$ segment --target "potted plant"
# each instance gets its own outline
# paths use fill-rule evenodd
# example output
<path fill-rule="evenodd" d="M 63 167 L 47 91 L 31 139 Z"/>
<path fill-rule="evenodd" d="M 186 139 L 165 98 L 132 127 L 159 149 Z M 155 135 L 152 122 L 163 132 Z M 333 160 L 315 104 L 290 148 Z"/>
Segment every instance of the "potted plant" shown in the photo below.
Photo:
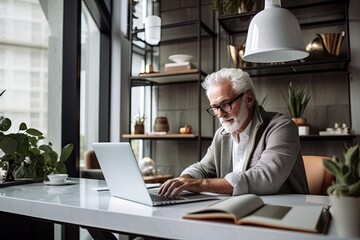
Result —
<path fill-rule="evenodd" d="M 287 98 L 286 98 L 283 93 L 283 97 L 287 105 L 291 117 L 295 123 L 299 126 L 303 126 L 307 125 L 306 118 L 303 118 L 303 115 L 306 108 L 310 99 L 310 96 L 307 90 L 307 87 L 301 88 L 298 85 L 294 87 L 290 81 L 288 89 L 288 94 Z"/>
<path fill-rule="evenodd" d="M 34 128 L 28 128 L 25 123 L 21 123 L 16 133 L 7 133 L 12 124 L 10 118 L 0 117 L 0 150 L 4 153 L 0 158 L 0 168 L 6 169 L 5 182 L 14 181 L 21 178 L 31 179 L 33 181 L 42 181 L 46 179 L 48 174 L 55 173 L 64 173 L 68 172 L 64 163 L 68 158 L 72 152 L 73 148 L 73 144 L 67 144 L 62 150 L 58 160 L 58 155 L 52 148 L 52 143 L 41 143 L 44 139 L 43 133 Z M 2 91 L 0 95 L 1 96 L 5 91 Z"/>
<path fill-rule="evenodd" d="M 261 3 L 263 1 L 255 0 L 212 0 L 213 10 L 218 10 L 220 15 L 225 15 L 242 13 L 249 12 L 254 10 L 254 6 L 257 2 Z"/>
<path fill-rule="evenodd" d="M 135 117 L 134 133 L 137 134 L 144 134 L 144 123 L 146 119 L 146 118 L 145 114 L 141 114 L 140 111 Z"/>
<path fill-rule="evenodd" d="M 328 187 L 327 191 L 330 197 L 331 207 L 337 230 L 340 236 L 344 237 L 359 238 L 360 236 L 360 171 L 359 144 L 345 149 L 343 159 L 339 159 L 338 157 L 334 156 L 331 161 L 324 160 L 323 164 L 326 170 L 335 176 L 337 181 Z"/>

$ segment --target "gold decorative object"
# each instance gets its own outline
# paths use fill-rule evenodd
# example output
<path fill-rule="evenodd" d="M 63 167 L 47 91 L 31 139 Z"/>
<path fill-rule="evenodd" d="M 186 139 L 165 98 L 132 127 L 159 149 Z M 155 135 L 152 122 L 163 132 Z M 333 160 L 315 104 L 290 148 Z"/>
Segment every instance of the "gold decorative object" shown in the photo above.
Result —
<path fill-rule="evenodd" d="M 341 33 L 337 33 L 319 34 L 319 35 L 321 38 L 324 46 L 328 53 L 332 55 L 337 56 L 341 53 L 340 52 L 344 37 L 345 37 L 345 33 L 343 30 Z"/>
<path fill-rule="evenodd" d="M 192 131 L 192 127 L 189 125 L 185 125 L 185 126 L 180 128 L 179 131 L 181 134 L 190 134 Z"/>
<path fill-rule="evenodd" d="M 311 53 L 311 58 L 324 58 L 328 55 L 333 56 L 339 56 L 341 49 L 342 44 L 345 36 L 345 32 L 343 31 L 340 33 L 323 33 L 317 34 L 317 37 L 310 42 L 306 47 L 306 50 Z"/>
<path fill-rule="evenodd" d="M 245 49 L 245 43 L 241 44 L 235 45 L 227 45 L 228 51 L 228 53 L 230 57 L 233 69 L 234 68 L 244 68 L 250 65 L 250 63 L 243 61 L 242 57 L 243 57 Z"/>

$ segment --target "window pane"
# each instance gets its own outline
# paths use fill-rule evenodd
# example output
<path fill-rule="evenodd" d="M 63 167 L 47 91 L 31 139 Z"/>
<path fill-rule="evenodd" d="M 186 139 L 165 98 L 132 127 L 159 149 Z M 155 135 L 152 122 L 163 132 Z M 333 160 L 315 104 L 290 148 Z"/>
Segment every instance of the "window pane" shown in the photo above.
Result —
<path fill-rule="evenodd" d="M 46 138 L 45 140 L 52 142 L 56 151 L 59 152 L 61 145 L 61 117 L 62 41 L 62 37 L 63 1 L 59 0 L 37 1 L 39 0 L 16 0 L 8 1 L 0 0 L 0 91 L 7 89 L 0 99 L 0 116 L 4 116 L 12 119 L 12 127 L 9 131 L 16 132 L 20 123 L 25 122 L 29 127 L 36 128 L 43 132 Z"/>
<path fill-rule="evenodd" d="M 18 127 L 21 122 L 26 122 L 28 126 L 37 128 L 47 134 L 47 104 L 40 105 L 39 102 L 47 103 L 46 95 L 47 89 L 39 86 L 44 85 L 47 80 L 48 62 L 47 64 L 49 30 L 48 23 L 39 3 L 35 1 L 0 1 L 1 17 L 0 46 L 1 50 L 0 59 L 1 65 L 0 86 L 0 90 L 6 89 L 6 93 L 2 96 L 1 103 L 0 114 L 5 116 L 11 119 L 13 124 L 10 131 L 17 131 Z M 33 42 L 34 36 L 37 36 L 38 40 Z"/>
<path fill-rule="evenodd" d="M 84 169 L 83 155 L 84 151 L 91 149 L 91 143 L 97 141 L 98 141 L 99 131 L 99 81 L 100 37 L 100 32 L 85 4 L 82 2 L 81 36 L 81 81 L 80 86 L 81 90 L 80 94 L 81 98 L 80 107 L 81 114 L 80 119 L 80 137 L 81 135 L 80 144 L 80 167 Z"/>

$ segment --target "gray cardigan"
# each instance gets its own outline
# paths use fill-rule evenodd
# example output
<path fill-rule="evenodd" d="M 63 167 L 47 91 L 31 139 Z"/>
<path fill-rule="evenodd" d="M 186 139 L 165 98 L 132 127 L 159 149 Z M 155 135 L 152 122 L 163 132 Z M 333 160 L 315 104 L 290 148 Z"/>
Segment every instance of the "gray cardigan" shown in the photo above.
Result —
<path fill-rule="evenodd" d="M 282 114 L 271 112 L 266 112 L 263 108 L 256 105 L 252 122 L 250 133 L 249 143 L 246 148 L 247 155 L 243 159 L 245 162 L 243 171 L 236 173 L 232 172 L 232 156 L 233 140 L 230 134 L 221 127 L 216 131 L 213 141 L 206 154 L 201 161 L 194 164 L 185 169 L 181 175 L 188 174 L 195 178 L 225 178 L 234 186 L 233 195 L 237 195 L 251 193 L 261 195 L 287 193 L 294 193 L 305 194 L 309 193 L 303 161 L 300 151 L 300 145 L 297 127 L 291 119 Z"/>

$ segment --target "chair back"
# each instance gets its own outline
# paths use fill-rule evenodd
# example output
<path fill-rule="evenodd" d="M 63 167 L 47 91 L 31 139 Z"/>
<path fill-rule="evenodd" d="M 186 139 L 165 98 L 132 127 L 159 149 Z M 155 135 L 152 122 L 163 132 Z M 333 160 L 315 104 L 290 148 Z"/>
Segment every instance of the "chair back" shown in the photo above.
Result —
<path fill-rule="evenodd" d="M 93 150 L 89 150 L 84 152 L 84 156 L 85 168 L 88 169 L 100 169 L 100 166 L 95 153 Z"/>
<path fill-rule="evenodd" d="M 331 158 L 324 156 L 312 156 L 306 155 L 308 156 L 303 156 L 303 158 L 306 174 L 308 184 L 309 188 L 310 194 L 315 195 L 327 195 L 327 188 L 337 179 L 333 175 L 326 171 L 323 165 L 323 160 L 331 160 Z"/>

